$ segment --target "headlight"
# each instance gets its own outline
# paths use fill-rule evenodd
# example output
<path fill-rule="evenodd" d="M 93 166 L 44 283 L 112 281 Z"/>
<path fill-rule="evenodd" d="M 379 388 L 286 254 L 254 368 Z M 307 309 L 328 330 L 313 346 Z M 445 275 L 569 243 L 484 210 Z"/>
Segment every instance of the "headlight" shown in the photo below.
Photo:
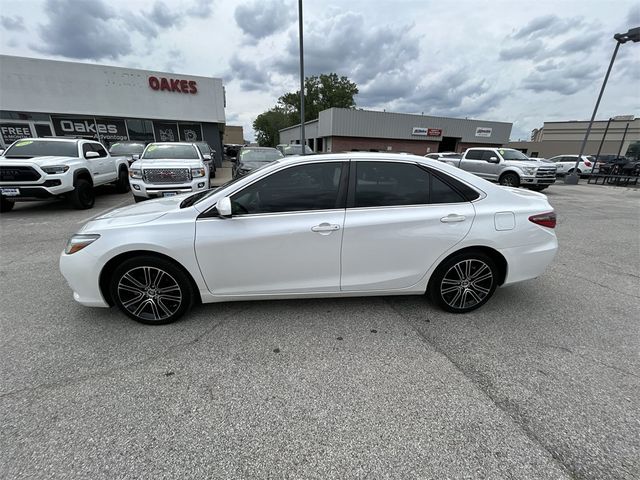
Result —
<path fill-rule="evenodd" d="M 50 174 L 61 174 L 66 172 L 69 170 L 69 166 L 65 165 L 61 165 L 59 166 L 50 166 L 42 167 L 42 169 L 45 173 Z"/>
<path fill-rule="evenodd" d="M 140 169 L 129 169 L 129 176 L 134 179 L 141 179 L 142 177 L 142 173 Z"/>
<path fill-rule="evenodd" d="M 69 255 L 77 252 L 83 249 L 101 237 L 99 234 L 74 234 L 68 242 L 65 248 L 65 253 Z"/>
<path fill-rule="evenodd" d="M 536 167 L 521 167 L 522 171 L 526 174 L 524 175 L 535 175 L 536 169 Z"/>
<path fill-rule="evenodd" d="M 196 169 L 191 169 L 191 174 L 193 178 L 201 177 L 205 176 L 206 172 L 207 171 L 203 168 L 194 168 Z"/>

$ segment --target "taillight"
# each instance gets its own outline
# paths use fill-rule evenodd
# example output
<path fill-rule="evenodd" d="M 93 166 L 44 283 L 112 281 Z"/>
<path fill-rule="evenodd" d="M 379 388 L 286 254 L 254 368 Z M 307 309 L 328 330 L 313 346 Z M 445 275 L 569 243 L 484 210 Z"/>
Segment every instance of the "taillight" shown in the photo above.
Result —
<path fill-rule="evenodd" d="M 555 212 L 549 212 L 530 216 L 529 220 L 534 223 L 548 228 L 556 228 L 556 216 Z"/>
<path fill-rule="evenodd" d="M 590 161 L 586 160 L 584 160 L 584 162 L 585 166 L 590 167 L 592 166 L 592 163 Z"/>

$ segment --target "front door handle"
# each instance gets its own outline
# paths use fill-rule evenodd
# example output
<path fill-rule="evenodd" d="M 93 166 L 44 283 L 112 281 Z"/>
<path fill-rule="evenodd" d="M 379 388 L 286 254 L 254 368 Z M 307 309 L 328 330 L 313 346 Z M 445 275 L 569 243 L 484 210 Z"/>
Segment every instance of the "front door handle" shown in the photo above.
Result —
<path fill-rule="evenodd" d="M 451 223 L 462 222 L 467 218 L 463 215 L 451 214 L 447 215 L 449 216 L 443 217 L 439 220 L 443 223 Z"/>
<path fill-rule="evenodd" d="M 336 224 L 331 224 L 324 222 L 320 224 L 312 227 L 311 231 L 319 233 L 330 233 L 334 231 L 340 230 L 340 226 Z"/>

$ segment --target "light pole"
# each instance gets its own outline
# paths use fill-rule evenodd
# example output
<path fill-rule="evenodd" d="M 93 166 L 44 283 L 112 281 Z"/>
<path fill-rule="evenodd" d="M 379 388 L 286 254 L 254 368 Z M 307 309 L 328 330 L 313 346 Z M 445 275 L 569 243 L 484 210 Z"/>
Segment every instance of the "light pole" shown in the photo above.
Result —
<path fill-rule="evenodd" d="M 305 124 L 304 117 L 305 119 L 304 100 L 304 64 L 303 41 L 303 13 L 302 0 L 298 0 L 299 18 L 299 44 L 300 66 L 300 141 L 302 153 L 303 156 L 306 152 L 305 139 Z"/>
<path fill-rule="evenodd" d="M 608 68 L 598 97 L 590 120 L 573 170 L 573 173 L 565 176 L 565 183 L 574 185 L 578 184 L 579 177 L 578 170 L 579 164 L 582 158 L 591 129 L 605 88 L 620 45 L 629 41 L 636 42 L 640 42 L 640 27 L 636 27 L 629 30 L 625 33 L 618 33 L 613 36 L 616 41 L 616 45 Z"/>

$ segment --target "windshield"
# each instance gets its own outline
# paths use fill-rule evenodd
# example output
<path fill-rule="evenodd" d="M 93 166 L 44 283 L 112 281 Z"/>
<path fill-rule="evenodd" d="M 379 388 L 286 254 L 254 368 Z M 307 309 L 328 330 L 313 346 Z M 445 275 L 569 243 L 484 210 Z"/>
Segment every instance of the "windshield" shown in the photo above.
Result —
<path fill-rule="evenodd" d="M 197 151 L 192 145 L 178 145 L 156 144 L 152 144 L 147 147 L 141 159 L 199 159 Z"/>
<path fill-rule="evenodd" d="M 278 150 L 274 149 L 256 149 L 254 150 L 242 150 L 240 153 L 240 158 L 241 162 L 270 162 L 277 159 L 284 157 Z"/>
<path fill-rule="evenodd" d="M 142 143 L 114 143 L 109 150 L 110 154 L 115 155 L 138 154 L 142 154 L 146 145 Z"/>
<path fill-rule="evenodd" d="M 200 142 L 195 144 L 198 148 L 202 154 L 210 154 L 211 148 L 206 142 Z"/>
<path fill-rule="evenodd" d="M 519 160 L 530 161 L 529 157 L 528 157 L 521 152 L 517 150 L 509 149 L 498 149 L 498 151 L 504 160 Z"/>
<path fill-rule="evenodd" d="M 302 146 L 300 145 L 295 144 L 293 145 L 286 145 L 283 149 L 285 155 L 300 155 L 302 152 Z M 313 153 L 313 152 L 310 147 L 305 145 L 305 153 Z"/>
<path fill-rule="evenodd" d="M 39 140 L 20 140 L 13 144 L 5 153 L 5 158 L 29 158 L 41 156 L 53 156 L 78 157 L 78 150 L 76 141 L 61 141 Z"/>

